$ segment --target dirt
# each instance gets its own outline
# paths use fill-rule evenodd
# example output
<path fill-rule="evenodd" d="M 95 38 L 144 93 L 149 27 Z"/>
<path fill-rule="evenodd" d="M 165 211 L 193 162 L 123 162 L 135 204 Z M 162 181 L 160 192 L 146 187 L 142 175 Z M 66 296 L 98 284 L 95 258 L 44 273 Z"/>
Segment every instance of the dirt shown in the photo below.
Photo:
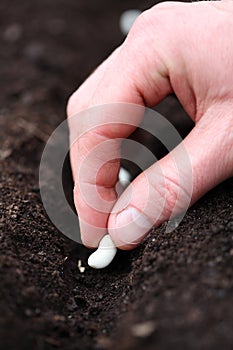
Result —
<path fill-rule="evenodd" d="M 68 96 L 123 39 L 119 29 L 119 17 L 123 10 L 130 8 L 144 9 L 152 5 L 154 1 L 109 1 L 71 0 L 11 1 L 1 0 L 0 5 L 0 92 L 0 251 L 0 349 L 20 350 L 75 349 L 212 349 L 233 349 L 233 281 L 232 276 L 233 244 L 233 183 L 232 178 L 210 192 L 189 210 L 180 226 L 171 233 L 165 233 L 166 223 L 152 232 L 144 244 L 132 252 L 119 252 L 114 262 L 106 270 L 96 271 L 87 266 L 88 249 L 64 237 L 49 221 L 41 202 L 38 181 L 38 169 L 41 153 L 48 137 L 54 129 L 65 117 L 65 107 Z M 183 128 L 183 121 L 191 126 L 172 95 L 159 109 Z M 80 259 L 86 269 L 82 274 L 77 266 Z M 69 169 L 67 174 L 70 184 L 71 180 Z M 178 118 L 182 112 L 183 119 Z"/>

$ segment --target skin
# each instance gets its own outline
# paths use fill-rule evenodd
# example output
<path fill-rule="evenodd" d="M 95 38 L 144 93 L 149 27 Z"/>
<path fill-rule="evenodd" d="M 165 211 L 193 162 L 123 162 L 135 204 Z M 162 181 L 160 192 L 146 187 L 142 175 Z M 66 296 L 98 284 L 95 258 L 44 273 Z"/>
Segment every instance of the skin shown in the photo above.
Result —
<path fill-rule="evenodd" d="M 83 243 L 90 247 L 96 247 L 103 236 L 108 231 L 116 245 L 122 249 L 131 249 L 141 242 L 151 227 L 157 226 L 178 212 L 186 209 L 213 187 L 233 175 L 233 47 L 231 34 L 233 30 L 233 1 L 211 2 L 179 3 L 168 2 L 157 5 L 146 11 L 136 20 L 124 43 L 112 53 L 78 89 L 70 98 L 67 106 L 68 118 L 77 114 L 77 118 L 69 118 L 71 138 L 79 137 L 76 142 L 71 141 L 71 162 L 75 185 L 74 190 L 74 200 L 79 217 Z M 131 103 L 149 107 L 154 106 L 173 91 L 196 125 L 181 144 L 187 151 L 191 167 L 182 167 L 182 157 L 179 158 L 179 147 L 138 176 L 118 199 L 115 190 L 119 168 L 120 145 L 116 138 L 127 138 L 136 127 L 120 123 L 120 119 L 112 120 L 118 122 L 112 127 L 105 125 L 89 130 L 90 122 L 86 116 L 85 110 L 99 105 L 117 103 Z M 140 115 L 134 117 L 133 124 L 140 124 Z M 188 186 L 190 176 L 192 180 L 192 191 L 190 195 Z M 96 120 L 101 122 L 101 117 L 97 113 Z M 104 210 L 100 210 L 103 206 L 104 199 Z M 162 212 L 160 206 L 163 202 Z"/>

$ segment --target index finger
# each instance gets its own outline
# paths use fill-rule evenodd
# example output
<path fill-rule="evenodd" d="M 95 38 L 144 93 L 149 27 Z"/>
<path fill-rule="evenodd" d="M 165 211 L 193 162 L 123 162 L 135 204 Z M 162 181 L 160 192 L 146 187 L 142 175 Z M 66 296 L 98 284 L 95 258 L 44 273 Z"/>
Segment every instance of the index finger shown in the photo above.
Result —
<path fill-rule="evenodd" d="M 137 20 L 132 33 L 123 45 L 116 50 L 86 81 L 74 94 L 71 98 L 68 105 L 68 114 L 69 118 L 71 145 L 70 151 L 71 163 L 75 185 L 74 190 L 74 200 L 79 217 L 82 241 L 85 245 L 95 248 L 106 231 L 109 214 L 117 198 L 115 187 L 118 177 L 121 139 L 128 137 L 140 123 L 143 113 L 132 115 L 127 110 L 128 103 L 144 106 L 145 95 L 148 103 L 155 104 L 172 91 L 165 71 L 164 64 L 160 57 L 158 48 L 155 50 L 144 42 L 147 37 L 141 20 Z M 142 54 L 138 53 L 135 43 L 139 40 L 146 50 Z M 126 105 L 122 111 L 122 103 Z M 103 106 L 96 108 L 90 108 L 94 106 Z M 153 71 L 153 78 L 150 77 Z"/>

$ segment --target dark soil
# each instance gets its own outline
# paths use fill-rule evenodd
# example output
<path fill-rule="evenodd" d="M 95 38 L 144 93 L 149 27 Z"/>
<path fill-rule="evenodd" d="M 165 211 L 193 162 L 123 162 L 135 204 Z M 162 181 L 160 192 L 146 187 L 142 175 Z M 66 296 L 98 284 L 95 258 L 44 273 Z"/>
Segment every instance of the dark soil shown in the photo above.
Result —
<path fill-rule="evenodd" d="M 119 16 L 123 10 L 130 8 L 148 8 L 154 1 L 128 1 L 121 2 L 106 0 L 93 1 L 89 0 L 19 0 L 1 0 L 0 7 L 0 167 L 0 350 L 44 350 L 57 348 L 62 350 L 93 349 L 225 349 L 233 349 L 233 281 L 232 277 L 233 241 L 233 181 L 229 180 L 209 193 L 188 211 L 181 225 L 170 234 L 165 233 L 165 224 L 153 232 L 145 243 L 132 252 L 120 252 L 111 266 L 100 272 L 87 267 L 86 262 L 89 251 L 61 235 L 48 219 L 41 203 L 38 182 L 38 165 L 45 141 L 54 129 L 65 117 L 65 107 L 68 96 L 85 78 L 123 39 L 118 26 Z M 160 108 L 169 118 L 176 120 L 181 111 L 174 97 L 170 97 Z M 81 274 L 78 268 L 78 259 L 87 269 Z"/>

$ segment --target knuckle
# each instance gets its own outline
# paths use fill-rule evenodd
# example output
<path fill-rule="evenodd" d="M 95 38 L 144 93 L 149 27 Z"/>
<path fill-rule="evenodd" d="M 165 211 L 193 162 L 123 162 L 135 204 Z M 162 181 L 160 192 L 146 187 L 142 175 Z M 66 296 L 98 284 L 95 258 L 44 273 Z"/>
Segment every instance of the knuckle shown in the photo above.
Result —
<path fill-rule="evenodd" d="M 166 207 L 171 214 L 176 214 L 181 211 L 187 208 L 187 206 L 190 202 L 189 194 L 181 183 L 180 179 L 175 177 L 170 177 L 166 176 L 165 179 L 165 188 L 166 194 L 165 192 L 166 200 Z"/>
<path fill-rule="evenodd" d="M 139 34 L 141 34 L 145 29 L 148 25 L 149 19 L 151 17 L 150 14 L 150 10 L 146 10 L 139 15 L 134 22 L 132 27 L 129 33 L 129 37 L 135 37 L 137 38 Z"/>
<path fill-rule="evenodd" d="M 165 180 L 166 196 L 166 200 L 167 206 L 169 209 L 169 211 L 172 211 L 174 208 L 176 204 L 178 197 L 180 189 L 180 185 L 177 179 L 173 179 L 169 177 L 166 177 Z"/>
<path fill-rule="evenodd" d="M 169 27 L 171 27 L 171 23 L 180 11 L 183 16 L 185 8 L 182 3 L 173 2 L 167 1 L 169 2 L 164 2 L 157 4 L 151 8 L 141 13 L 136 19 L 129 33 L 129 38 L 135 39 L 143 37 L 143 33 L 146 33 L 148 37 L 153 37 L 157 30 L 162 36 L 164 27 L 167 31 L 167 25 L 169 22 Z M 154 35 L 150 35 L 151 32 Z"/>
<path fill-rule="evenodd" d="M 164 37 L 168 30 L 167 27 L 167 23 L 171 15 L 175 10 L 170 9 L 163 5 L 160 6 L 156 5 L 155 6 L 141 13 L 136 19 L 132 27 L 124 44 L 127 46 L 127 49 L 131 49 L 138 50 L 138 45 L 144 45 L 145 49 L 148 47 L 151 47 L 152 43 L 153 43 L 160 38 Z M 169 10 L 169 16 L 167 15 Z"/>
<path fill-rule="evenodd" d="M 145 10 L 147 11 L 143 11 L 136 19 L 133 25 L 133 29 L 134 27 L 137 28 L 139 27 L 140 28 L 144 26 L 148 19 L 149 14 L 149 10 Z"/>
<path fill-rule="evenodd" d="M 167 16 L 167 11 L 163 10 L 168 10 L 172 15 L 179 6 L 176 2 L 168 1 L 169 2 L 164 2 L 157 4 L 151 8 L 141 13 L 136 19 L 132 27 L 131 32 L 136 34 L 140 31 L 141 31 L 151 23 L 153 27 L 157 25 L 157 23 L 160 25 L 162 21 L 166 20 Z"/>
<path fill-rule="evenodd" d="M 165 1 L 167 2 L 162 2 L 154 6 L 154 7 L 156 10 L 163 9 L 172 9 L 177 8 L 178 4 L 177 2 L 171 1 Z"/>

